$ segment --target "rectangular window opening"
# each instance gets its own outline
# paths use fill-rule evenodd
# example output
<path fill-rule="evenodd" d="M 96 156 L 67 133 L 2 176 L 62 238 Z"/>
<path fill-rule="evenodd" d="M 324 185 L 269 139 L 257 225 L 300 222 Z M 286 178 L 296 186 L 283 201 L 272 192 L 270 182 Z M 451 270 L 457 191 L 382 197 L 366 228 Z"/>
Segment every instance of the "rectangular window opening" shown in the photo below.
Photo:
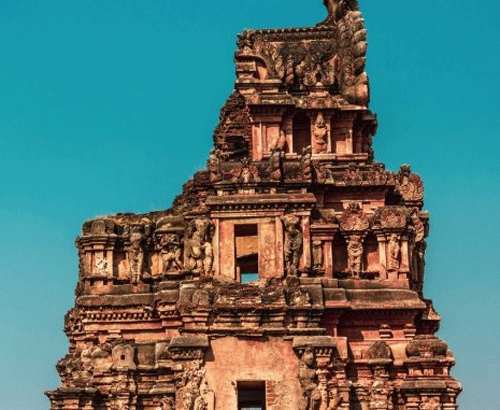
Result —
<path fill-rule="evenodd" d="M 240 381 L 237 383 L 238 389 L 238 410 L 266 410 L 266 404 L 265 381 Z"/>
<path fill-rule="evenodd" d="M 236 262 L 237 278 L 242 284 L 253 282 L 259 280 L 259 265 L 258 242 L 258 224 L 243 224 L 241 225 L 235 225 Z"/>

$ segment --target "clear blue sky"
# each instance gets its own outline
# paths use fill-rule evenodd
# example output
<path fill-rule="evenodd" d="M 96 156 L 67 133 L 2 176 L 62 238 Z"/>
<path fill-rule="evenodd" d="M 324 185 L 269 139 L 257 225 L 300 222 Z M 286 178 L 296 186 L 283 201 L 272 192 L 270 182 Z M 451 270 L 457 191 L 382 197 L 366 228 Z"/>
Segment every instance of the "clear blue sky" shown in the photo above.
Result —
<path fill-rule="evenodd" d="M 74 242 L 84 220 L 119 211 L 144 212 L 167 208 L 185 180 L 205 163 L 221 106 L 232 90 L 234 77 L 233 56 L 236 34 L 246 28 L 267 28 L 314 25 L 326 16 L 320 0 L 0 0 L 0 410 L 45 410 L 50 406 L 42 391 L 60 385 L 54 365 L 68 350 L 62 327 L 64 314 L 73 304 L 73 293 L 77 278 L 77 255 Z M 499 98 L 500 84 L 500 1 L 473 2 L 462 0 L 360 0 L 369 32 L 368 70 L 372 87 L 372 109 L 379 114 L 380 129 L 375 139 L 376 159 L 396 171 L 401 163 L 409 163 L 426 181 L 426 207 L 431 213 L 432 228 L 429 241 L 425 292 L 443 318 L 440 336 L 448 341 L 458 360 L 453 374 L 466 386 L 461 399 L 461 409 L 499 410 L 500 368 L 499 240 L 500 224 Z"/>

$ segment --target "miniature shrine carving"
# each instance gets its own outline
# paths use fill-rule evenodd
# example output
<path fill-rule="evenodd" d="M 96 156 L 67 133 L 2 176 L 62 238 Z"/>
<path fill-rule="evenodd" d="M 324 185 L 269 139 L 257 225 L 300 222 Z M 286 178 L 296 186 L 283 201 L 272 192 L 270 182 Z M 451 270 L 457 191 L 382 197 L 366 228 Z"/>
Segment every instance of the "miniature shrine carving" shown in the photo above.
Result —
<path fill-rule="evenodd" d="M 56 363 L 62 386 L 47 393 L 52 410 L 233 410 L 251 408 L 274 410 L 456 410 L 461 386 L 450 374 L 455 360 L 446 343 L 435 336 L 441 319 L 424 293 L 425 259 L 430 216 L 424 209 L 424 184 L 407 164 L 394 172 L 374 160 L 372 144 L 378 125 L 376 116 L 368 107 L 370 96 L 366 71 L 367 33 L 357 0 L 323 0 L 329 14 L 323 22 L 311 27 L 253 30 L 239 34 L 235 56 L 236 78 L 234 90 L 221 110 L 205 169 L 197 171 L 168 208 L 141 215 L 124 213 L 86 221 L 76 242 L 79 266 L 74 307 L 65 315 L 64 330 L 70 343 L 68 354 Z"/>

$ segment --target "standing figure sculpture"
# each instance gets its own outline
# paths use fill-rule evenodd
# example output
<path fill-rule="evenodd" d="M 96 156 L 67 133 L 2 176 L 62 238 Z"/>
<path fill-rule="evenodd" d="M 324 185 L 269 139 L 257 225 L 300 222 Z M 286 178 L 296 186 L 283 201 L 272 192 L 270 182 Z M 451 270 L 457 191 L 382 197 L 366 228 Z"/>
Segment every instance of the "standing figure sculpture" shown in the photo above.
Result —
<path fill-rule="evenodd" d="M 129 272 L 128 274 L 129 278 L 133 284 L 137 284 L 141 279 L 143 275 L 144 255 L 143 245 L 144 237 L 139 227 L 134 227 L 131 232 L 129 239 L 130 241 L 130 245 L 128 249 L 127 257 L 129 266 Z"/>
<path fill-rule="evenodd" d="M 355 276 L 359 276 L 361 272 L 362 268 L 363 242 L 362 237 L 358 235 L 354 235 L 349 238 L 348 243 L 347 249 L 348 255 L 348 266 L 349 272 Z"/>
<path fill-rule="evenodd" d="M 313 154 L 322 154 L 327 152 L 328 148 L 327 136 L 328 132 L 327 127 L 322 113 L 320 112 L 317 117 L 314 127 L 313 138 Z"/>
<path fill-rule="evenodd" d="M 389 260 L 389 264 L 388 269 L 394 271 L 398 270 L 400 267 L 400 245 L 398 236 L 396 234 L 392 234 L 390 238 L 388 246 Z"/>
<path fill-rule="evenodd" d="M 313 243 L 312 249 L 313 253 L 313 269 L 317 270 L 322 268 L 323 266 L 323 242 L 320 240 L 314 240 Z"/>
<path fill-rule="evenodd" d="M 299 380 L 302 390 L 302 399 L 300 407 L 300 410 L 319 410 L 322 403 L 322 396 L 319 387 L 315 366 L 315 358 L 314 351 L 311 347 L 307 347 L 304 352 L 299 367 Z"/>
<path fill-rule="evenodd" d="M 284 248 L 286 272 L 288 276 L 297 276 L 298 272 L 299 264 L 303 246 L 303 236 L 300 227 L 300 219 L 294 215 L 288 215 L 283 217 L 282 217 L 285 233 L 285 239 Z"/>

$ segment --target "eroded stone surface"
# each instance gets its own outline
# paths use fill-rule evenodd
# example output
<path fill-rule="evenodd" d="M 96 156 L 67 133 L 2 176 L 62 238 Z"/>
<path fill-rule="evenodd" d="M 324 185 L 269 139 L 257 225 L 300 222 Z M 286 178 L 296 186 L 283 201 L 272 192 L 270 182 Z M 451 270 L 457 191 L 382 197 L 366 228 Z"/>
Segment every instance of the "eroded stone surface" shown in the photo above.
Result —
<path fill-rule="evenodd" d="M 440 318 L 422 294 L 429 215 L 423 211 L 423 182 L 406 164 L 396 173 L 373 161 L 372 140 L 377 128 L 376 116 L 367 108 L 369 97 L 365 70 L 366 32 L 356 0 L 324 0 L 329 12 L 327 19 L 315 27 L 272 30 L 248 30 L 239 36 L 236 58 L 236 88 L 221 111 L 206 169 L 195 174 L 168 210 L 143 215 L 121 214 L 86 222 L 77 243 L 80 268 L 75 307 L 65 317 L 65 330 L 70 342 L 69 353 L 56 364 L 63 386 L 48 394 L 52 410 L 227 410 L 241 408 L 244 395 L 262 388 L 267 410 L 387 410 L 454 409 L 461 386 L 449 375 L 455 359 L 445 343 L 435 337 Z"/>

